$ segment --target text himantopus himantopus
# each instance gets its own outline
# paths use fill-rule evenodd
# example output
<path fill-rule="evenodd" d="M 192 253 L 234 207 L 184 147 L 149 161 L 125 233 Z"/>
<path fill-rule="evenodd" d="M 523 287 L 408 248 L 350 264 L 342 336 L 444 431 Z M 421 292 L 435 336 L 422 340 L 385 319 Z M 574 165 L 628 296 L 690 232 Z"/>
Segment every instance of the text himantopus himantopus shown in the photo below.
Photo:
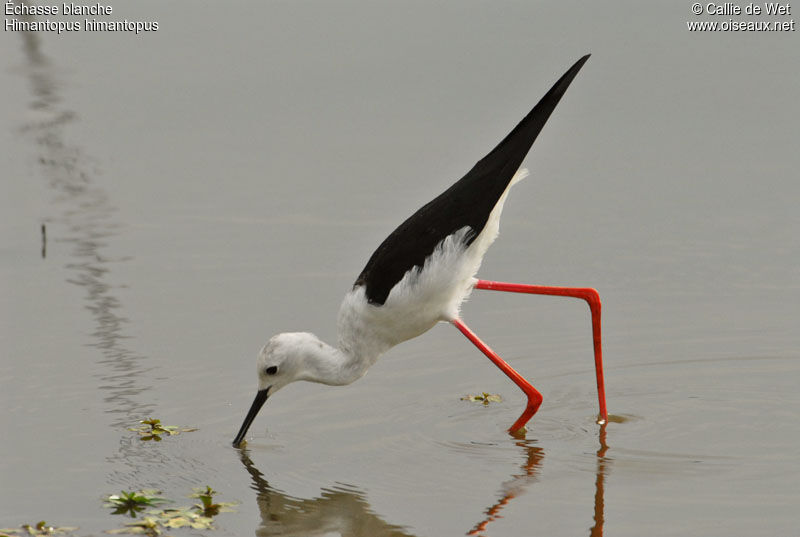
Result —
<path fill-rule="evenodd" d="M 512 292 L 577 297 L 587 301 L 591 310 L 600 423 L 607 421 L 602 364 L 600 325 L 600 299 L 595 289 L 524 285 L 475 279 L 485 252 L 498 235 L 500 215 L 510 186 L 528 175 L 527 170 L 520 168 L 524 158 L 560 99 L 590 55 L 585 55 L 566 72 L 518 125 L 462 178 L 443 193 L 417 211 L 386 238 L 374 253 L 341 304 L 338 316 L 338 342 L 334 348 L 309 332 L 283 333 L 272 337 L 262 349 L 257 360 L 258 392 L 233 443 L 237 447 L 241 444 L 249 427 L 267 398 L 291 382 L 302 380 L 332 385 L 347 385 L 362 377 L 378 357 L 397 344 L 423 334 L 439 322 L 451 322 L 528 396 L 527 408 L 511 427 L 510 432 L 519 431 L 537 411 L 542 401 L 542 395 L 475 335 L 459 317 L 460 306 L 474 288 Z"/>

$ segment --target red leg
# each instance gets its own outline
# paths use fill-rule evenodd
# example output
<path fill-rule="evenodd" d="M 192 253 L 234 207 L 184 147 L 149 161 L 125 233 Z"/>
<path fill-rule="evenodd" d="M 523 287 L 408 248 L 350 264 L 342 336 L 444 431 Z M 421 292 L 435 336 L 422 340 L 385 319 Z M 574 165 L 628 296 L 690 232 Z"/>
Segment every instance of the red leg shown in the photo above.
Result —
<path fill-rule="evenodd" d="M 601 304 L 598 292 L 592 288 L 573 288 L 507 283 L 484 280 L 478 280 L 474 288 L 481 289 L 534 294 L 573 297 L 583 299 L 588 303 L 591 312 L 595 362 L 599 407 L 599 423 L 606 423 L 608 419 L 607 414 L 602 361 L 601 330 Z"/>
<path fill-rule="evenodd" d="M 509 429 L 509 432 L 514 433 L 520 430 L 536 412 L 541 404 L 543 399 L 541 393 L 537 390 L 498 355 L 482 341 L 458 318 L 451 322 L 499 368 L 516 384 L 517 384 L 528 397 L 528 403 L 524 412 Z"/>

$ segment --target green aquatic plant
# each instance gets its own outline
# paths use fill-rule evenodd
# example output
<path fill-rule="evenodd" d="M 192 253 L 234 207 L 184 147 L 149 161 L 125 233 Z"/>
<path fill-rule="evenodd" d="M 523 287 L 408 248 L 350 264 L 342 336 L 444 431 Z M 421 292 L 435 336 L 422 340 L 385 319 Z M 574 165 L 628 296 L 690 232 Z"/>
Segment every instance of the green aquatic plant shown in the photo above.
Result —
<path fill-rule="evenodd" d="M 177 435 L 183 432 L 192 432 L 197 430 L 197 428 L 192 428 L 162 425 L 160 419 L 149 418 L 139 422 L 141 425 L 137 427 L 129 428 L 129 430 L 137 432 L 141 437 L 141 441 L 161 441 L 163 435 L 170 436 Z"/>
<path fill-rule="evenodd" d="M 60 527 L 48 526 L 46 522 L 43 520 L 32 526 L 27 524 L 20 526 L 20 529 L 12 528 L 4 528 L 0 529 L 0 537 L 15 537 L 19 535 L 38 536 L 43 536 L 65 534 L 73 532 L 79 529 L 78 527 Z"/>
<path fill-rule="evenodd" d="M 111 530 L 107 530 L 106 533 L 111 534 L 129 534 L 153 536 L 157 536 L 161 534 L 158 520 L 152 517 L 144 517 L 141 521 L 128 523 L 122 528 Z"/>
<path fill-rule="evenodd" d="M 215 516 L 221 512 L 228 512 L 232 511 L 231 506 L 236 505 L 233 503 L 213 503 L 213 496 L 218 493 L 209 486 L 204 489 L 193 489 L 196 491 L 188 497 L 199 499 L 202 504 L 195 504 L 193 507 L 207 517 L 211 517 Z"/>
<path fill-rule="evenodd" d="M 137 513 L 144 511 L 148 507 L 152 507 L 160 503 L 169 502 L 167 499 L 157 496 L 160 492 L 152 489 L 145 489 L 145 490 L 126 492 L 121 490 L 120 494 L 111 495 L 106 498 L 105 506 L 114 508 L 113 514 L 128 514 L 134 519 Z"/>
<path fill-rule="evenodd" d="M 482 394 L 476 395 L 468 395 L 461 398 L 461 400 L 465 400 L 473 402 L 480 402 L 487 406 L 491 402 L 501 402 L 503 398 L 499 395 L 495 394 L 490 394 L 486 392 L 482 392 Z"/>
<path fill-rule="evenodd" d="M 175 508 L 155 509 L 148 509 L 140 521 L 127 523 L 124 527 L 107 531 L 110 534 L 128 534 L 154 536 L 161 535 L 163 529 L 188 528 L 199 530 L 213 529 L 213 517 L 222 512 L 232 512 L 234 503 L 215 503 L 213 497 L 218 493 L 209 486 L 202 488 L 194 489 L 194 493 L 188 497 L 200 499 L 200 503 L 189 506 L 183 506 Z M 140 491 L 140 496 L 145 496 L 153 502 L 148 505 L 161 501 L 169 501 L 162 498 L 144 493 L 157 493 L 157 491 Z M 137 512 L 144 510 L 144 504 L 138 504 Z M 135 493 L 122 493 L 130 496 Z M 120 501 L 123 495 L 119 495 Z"/>
<path fill-rule="evenodd" d="M 213 529 L 213 518 L 200 513 L 193 507 L 184 507 L 176 509 L 165 509 L 159 513 L 159 521 L 161 525 L 167 528 L 180 528 L 185 527 L 195 529 Z"/>

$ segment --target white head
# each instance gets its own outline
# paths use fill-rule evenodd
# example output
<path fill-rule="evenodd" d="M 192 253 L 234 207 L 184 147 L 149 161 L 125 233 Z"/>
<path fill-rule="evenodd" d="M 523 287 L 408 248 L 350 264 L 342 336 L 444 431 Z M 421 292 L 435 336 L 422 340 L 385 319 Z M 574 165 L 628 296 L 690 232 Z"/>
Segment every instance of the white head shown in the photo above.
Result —
<path fill-rule="evenodd" d="M 305 332 L 294 332 L 275 335 L 262 347 L 257 360 L 258 392 L 240 429 L 233 442 L 233 447 L 239 447 L 250 425 L 267 399 L 280 389 L 292 382 L 302 380 L 325 382 L 325 371 L 331 368 L 329 364 L 332 355 L 337 351 L 312 334 Z"/>

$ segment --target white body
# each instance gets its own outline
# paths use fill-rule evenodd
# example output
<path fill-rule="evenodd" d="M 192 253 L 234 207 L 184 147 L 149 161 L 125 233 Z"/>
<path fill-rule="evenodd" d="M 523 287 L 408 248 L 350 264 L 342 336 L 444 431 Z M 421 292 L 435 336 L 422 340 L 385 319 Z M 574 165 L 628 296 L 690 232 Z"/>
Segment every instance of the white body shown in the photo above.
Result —
<path fill-rule="evenodd" d="M 528 175 L 527 169 L 521 169 L 515 175 L 493 209 L 484 228 L 470 245 L 466 246 L 467 234 L 472 232 L 467 226 L 447 237 L 440 243 L 421 269 L 410 270 L 392 289 L 383 305 L 371 305 L 366 298 L 364 285 L 354 288 L 345 296 L 338 313 L 338 338 L 337 347 L 326 344 L 310 333 L 300 332 L 279 334 L 271 338 L 261 351 L 258 360 L 259 390 L 270 389 L 270 395 L 292 381 L 303 380 L 333 385 L 349 384 L 362 377 L 381 355 L 397 344 L 421 335 L 439 322 L 448 322 L 458 318 L 460 307 L 475 285 L 475 277 L 486 251 L 499 234 L 499 222 L 504 203 L 511 186 Z M 268 370 L 272 365 L 278 371 L 268 375 Z"/>
<path fill-rule="evenodd" d="M 465 247 L 466 238 L 471 229 L 464 227 L 441 242 L 422 268 L 409 271 L 392 289 L 383 305 L 377 306 L 368 303 L 363 286 L 356 287 L 345 296 L 340 308 L 338 318 L 338 349 L 364 364 L 364 371 L 375 362 L 380 355 L 395 345 L 423 334 L 439 322 L 449 322 L 458 317 L 461 305 L 468 297 L 476 282 L 475 278 L 485 254 L 498 235 L 500 218 L 505 200 L 512 185 L 528 175 L 527 169 L 521 169 L 515 175 L 493 209 L 482 232 L 469 246 Z"/>
<path fill-rule="evenodd" d="M 486 252 L 498 235 L 501 212 L 511 186 L 528 175 L 527 169 L 519 169 L 493 209 L 481 233 L 467 247 L 465 240 L 470 229 L 465 227 L 445 238 L 426 260 L 423 267 L 410 270 L 392 289 L 383 305 L 373 305 L 368 302 L 363 285 L 356 287 L 345 295 L 338 314 L 338 340 L 336 348 L 324 342 L 313 334 L 305 332 L 282 333 L 272 337 L 262 349 L 258 359 L 259 390 L 269 389 L 270 395 L 291 382 L 302 380 L 332 385 L 346 385 L 362 377 L 381 355 L 397 344 L 421 335 L 439 322 L 448 322 L 458 318 L 460 306 L 471 292 L 476 282 L 475 277 Z"/>

